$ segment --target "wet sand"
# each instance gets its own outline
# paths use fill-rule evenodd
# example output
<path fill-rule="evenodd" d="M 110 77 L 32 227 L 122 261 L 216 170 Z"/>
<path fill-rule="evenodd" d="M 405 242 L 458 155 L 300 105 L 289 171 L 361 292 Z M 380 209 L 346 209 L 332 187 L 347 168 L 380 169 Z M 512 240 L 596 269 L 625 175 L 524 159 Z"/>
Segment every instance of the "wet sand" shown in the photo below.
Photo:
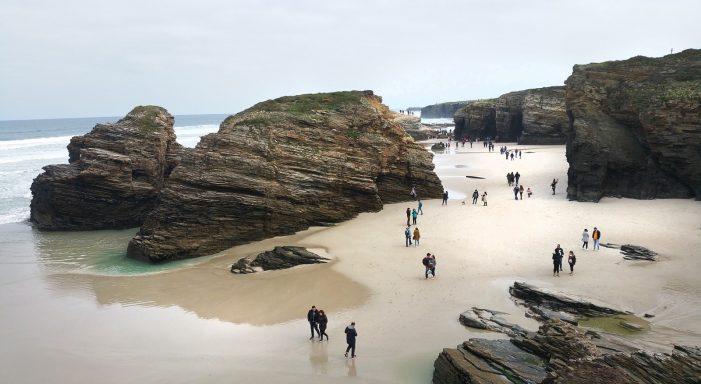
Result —
<path fill-rule="evenodd" d="M 651 330 L 641 336 L 655 350 L 669 350 L 671 342 L 701 345 L 701 254 L 701 203 L 690 200 L 654 200 L 604 199 L 598 204 L 566 201 L 566 164 L 563 146 L 522 146 L 523 159 L 510 161 L 477 145 L 435 155 L 436 170 L 452 197 L 446 207 L 438 200 L 424 201 L 424 214 L 417 219 L 422 237 L 420 247 L 404 247 L 405 209 L 414 203 L 387 204 L 382 212 L 361 214 L 357 218 L 330 228 L 314 228 L 297 234 L 238 247 L 161 272 L 135 276 L 112 276 L 55 262 L 48 249 L 64 248 L 59 259 L 71 265 L 71 240 L 42 247 L 44 237 L 21 226 L 2 226 L 0 233 L 13 240 L 1 258 L 0 323 L 0 382 L 95 382 L 122 383 L 138 381 L 162 383 L 208 382 L 296 382 L 430 383 L 433 361 L 443 347 L 452 347 L 468 337 L 503 338 L 499 334 L 480 332 L 462 327 L 457 320 L 459 313 L 475 305 L 511 313 L 510 319 L 532 330 L 538 326 L 508 299 L 507 287 L 516 279 L 564 292 L 587 297 L 639 314 L 652 313 Z M 275 244 L 308 246 L 333 258 L 332 263 L 245 276 L 231 275 L 227 267 L 237 258 L 272 248 Z M 580 250 L 581 230 L 595 226 L 602 231 L 602 242 L 643 245 L 661 254 L 658 262 L 624 261 L 617 249 Z M 327 310 L 330 342 L 310 342 L 305 314 L 311 304 Z M 551 252 L 557 243 L 578 257 L 574 275 L 552 276 Z M 358 323 L 358 359 L 345 359 L 343 327 L 353 319 Z M 504 177 L 508 171 L 520 172 L 522 184 L 534 191 L 533 197 L 515 201 Z M 427 251 L 438 255 L 437 278 L 425 280 L 421 260 Z M 468 198 L 474 189 L 488 192 L 488 206 L 472 205 Z M 559 177 L 557 195 L 551 195 L 549 183 Z"/>

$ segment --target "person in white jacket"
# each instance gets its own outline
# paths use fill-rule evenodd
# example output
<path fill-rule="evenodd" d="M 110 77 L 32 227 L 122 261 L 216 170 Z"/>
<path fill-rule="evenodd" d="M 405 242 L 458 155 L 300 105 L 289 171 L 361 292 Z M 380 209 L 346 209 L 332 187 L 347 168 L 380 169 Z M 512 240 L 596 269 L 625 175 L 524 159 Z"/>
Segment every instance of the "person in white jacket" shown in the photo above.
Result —
<path fill-rule="evenodd" d="M 585 228 L 582 234 L 582 240 L 583 244 L 582 245 L 582 249 L 588 249 L 589 235 L 587 228 L 586 230 Z"/>

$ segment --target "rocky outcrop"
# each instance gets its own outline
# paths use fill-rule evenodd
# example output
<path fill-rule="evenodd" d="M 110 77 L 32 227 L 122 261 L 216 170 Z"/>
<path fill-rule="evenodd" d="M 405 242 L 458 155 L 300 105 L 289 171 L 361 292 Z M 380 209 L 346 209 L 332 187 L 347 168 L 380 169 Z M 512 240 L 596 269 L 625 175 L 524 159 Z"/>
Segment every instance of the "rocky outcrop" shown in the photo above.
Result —
<path fill-rule="evenodd" d="M 73 137 L 68 146 L 69 164 L 45 166 L 43 173 L 36 177 L 32 184 L 31 221 L 41 230 L 85 230 L 135 227 L 141 225 L 147 213 L 154 208 L 165 179 L 176 165 L 182 149 L 175 141 L 175 134 L 173 129 L 174 119 L 165 109 L 153 106 L 141 106 L 135 108 L 124 118 L 113 124 L 98 124 L 86 135 Z"/>
<path fill-rule="evenodd" d="M 468 103 L 467 101 L 458 101 L 454 102 L 448 102 L 431 105 L 421 108 L 421 118 L 452 118 L 457 111 Z"/>
<path fill-rule="evenodd" d="M 330 260 L 320 256 L 301 247 L 289 246 L 276 246 L 273 250 L 260 253 L 253 258 L 245 257 L 240 259 L 231 266 L 230 271 L 236 274 L 243 274 L 254 273 L 260 271 L 286 269 L 300 265 L 326 263 Z"/>
<path fill-rule="evenodd" d="M 566 104 L 570 122 L 567 130 L 568 198 L 581 201 L 597 201 L 604 196 L 628 197 L 641 199 L 701 197 L 701 50 L 688 50 L 659 58 L 635 57 L 627 60 L 575 66 L 572 75 L 566 80 Z"/>
<path fill-rule="evenodd" d="M 517 141 L 521 144 L 565 144 L 565 137 L 564 132 L 568 123 L 564 100 L 564 87 L 547 87 L 508 93 L 493 99 L 470 101 L 456 112 L 454 116 L 455 126 L 455 137 L 485 138 L 489 137 L 500 142 L 512 142 Z"/>
<path fill-rule="evenodd" d="M 544 309 L 557 312 L 563 312 L 579 316 L 604 316 L 630 314 L 630 312 L 620 310 L 596 304 L 582 298 L 570 295 L 567 295 L 521 282 L 515 282 L 509 289 L 509 293 L 515 298 L 521 300 L 516 302 L 522 304 L 531 309 L 535 309 L 536 313 L 547 318 L 552 318 L 552 314 L 549 315 Z"/>
<path fill-rule="evenodd" d="M 460 323 L 467 327 L 486 330 L 503 333 L 510 336 L 525 335 L 529 332 L 527 330 L 502 318 L 502 316 L 507 313 L 481 308 L 474 307 L 460 314 L 459 319 Z"/>
<path fill-rule="evenodd" d="M 395 114 L 394 121 L 402 127 L 414 140 L 418 141 L 422 140 L 426 140 L 434 136 L 434 131 L 431 129 L 423 125 L 419 117 L 407 115 L 399 114 Z"/>
<path fill-rule="evenodd" d="M 473 339 L 464 342 L 453 349 L 445 348 L 434 362 L 433 384 L 482 383 L 549 383 L 553 384 L 628 383 L 655 384 L 678 383 L 697 383 L 701 373 L 701 347 L 675 346 L 670 353 L 653 353 L 632 350 L 620 351 L 597 346 L 599 334 L 582 330 L 572 325 L 554 319 L 542 325 L 537 333 L 513 337 L 509 340 L 495 340 Z"/>
<path fill-rule="evenodd" d="M 349 219 L 361 212 L 381 210 L 383 204 L 409 200 L 412 184 L 421 198 L 441 197 L 442 185 L 433 171 L 432 154 L 413 141 L 393 119 L 393 114 L 370 90 L 285 97 L 260 103 L 249 109 L 226 119 L 217 133 L 204 136 L 196 148 L 183 154 L 180 165 L 172 172 L 162 193 L 158 207 L 148 215 L 141 229 L 128 245 L 128 256 L 156 262 L 211 254 L 235 245 L 278 235 L 290 234 L 315 225 L 324 225 Z"/>

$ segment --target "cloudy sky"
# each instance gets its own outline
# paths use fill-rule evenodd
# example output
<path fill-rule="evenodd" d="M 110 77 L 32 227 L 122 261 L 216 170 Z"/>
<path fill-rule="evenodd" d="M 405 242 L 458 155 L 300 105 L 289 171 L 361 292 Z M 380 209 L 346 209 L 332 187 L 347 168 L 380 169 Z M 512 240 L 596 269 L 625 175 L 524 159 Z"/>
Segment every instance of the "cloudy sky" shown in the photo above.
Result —
<path fill-rule="evenodd" d="M 175 114 L 235 113 L 261 100 L 287 95 L 338 90 L 371 89 L 384 97 L 385 103 L 395 108 L 433 104 L 437 102 L 492 97 L 513 90 L 562 84 L 575 64 L 627 58 L 636 55 L 659 56 L 689 48 L 701 48 L 701 0 L 508 1 L 494 0 L 385 0 L 207 0 L 189 1 L 1 0 L 0 5 L 0 120 L 16 119 L 123 115 L 137 104 L 159 104 Z"/>

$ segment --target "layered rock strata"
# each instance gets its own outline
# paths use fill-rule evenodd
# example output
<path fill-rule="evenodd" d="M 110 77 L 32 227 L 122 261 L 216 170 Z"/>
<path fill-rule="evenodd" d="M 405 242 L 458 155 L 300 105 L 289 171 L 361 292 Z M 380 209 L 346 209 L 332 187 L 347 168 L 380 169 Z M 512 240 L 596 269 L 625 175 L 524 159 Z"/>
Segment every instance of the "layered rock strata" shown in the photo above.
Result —
<path fill-rule="evenodd" d="M 285 97 L 260 103 L 249 109 L 226 119 L 217 133 L 204 136 L 195 150 L 184 153 L 180 165 L 172 172 L 162 193 L 158 207 L 148 215 L 139 232 L 128 245 L 128 256 L 156 262 L 210 254 L 235 245 L 274 236 L 287 234 L 316 225 L 324 225 L 349 219 L 361 212 L 381 210 L 383 204 L 409 200 L 411 185 L 422 198 L 438 198 L 442 192 L 442 185 L 433 171 L 432 154 L 414 142 L 393 119 L 394 115 L 371 90 Z"/>
<path fill-rule="evenodd" d="M 325 263 L 330 260 L 320 256 L 301 247 L 289 246 L 276 246 L 273 250 L 263 252 L 252 258 L 246 257 L 240 259 L 231 266 L 230 271 L 236 274 L 243 274 L 254 273 L 260 271 L 286 269 L 301 265 Z"/>
<path fill-rule="evenodd" d="M 565 144 L 565 132 L 568 122 L 564 99 L 564 87 L 555 86 L 507 93 L 497 98 L 471 101 L 468 102 L 454 114 L 455 128 L 454 133 L 456 137 L 485 138 L 489 137 L 500 142 L 512 142 L 517 141 L 521 144 Z"/>
<path fill-rule="evenodd" d="M 664 198 L 701 198 L 701 50 L 689 50 L 659 58 L 636 57 L 626 60 L 575 66 L 572 74 L 566 81 L 566 103 L 569 120 L 567 133 L 568 187 L 568 198 L 581 201 L 597 201 L 604 196 L 628 197 L 641 199 Z"/>
<path fill-rule="evenodd" d="M 450 102 L 440 103 L 432 105 L 426 106 L 420 109 L 422 118 L 452 118 L 457 111 L 468 103 L 467 101 L 458 101 L 456 102 Z"/>
<path fill-rule="evenodd" d="M 397 114 L 393 120 L 402 127 L 413 139 L 418 141 L 422 140 L 426 140 L 434 136 L 434 131 L 430 128 L 423 125 L 419 117 L 411 116 L 409 115 Z"/>
<path fill-rule="evenodd" d="M 124 118 L 113 124 L 98 124 L 86 135 L 73 137 L 68 146 L 69 164 L 44 166 L 44 172 L 35 178 L 32 185 L 31 220 L 40 230 L 86 230 L 135 227 L 141 225 L 147 213 L 154 208 L 165 179 L 176 165 L 182 149 L 175 141 L 175 134 L 173 129 L 174 119 L 165 109 L 153 106 L 141 106 L 135 108 Z"/>

